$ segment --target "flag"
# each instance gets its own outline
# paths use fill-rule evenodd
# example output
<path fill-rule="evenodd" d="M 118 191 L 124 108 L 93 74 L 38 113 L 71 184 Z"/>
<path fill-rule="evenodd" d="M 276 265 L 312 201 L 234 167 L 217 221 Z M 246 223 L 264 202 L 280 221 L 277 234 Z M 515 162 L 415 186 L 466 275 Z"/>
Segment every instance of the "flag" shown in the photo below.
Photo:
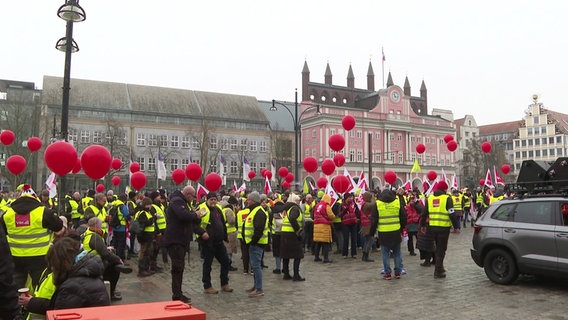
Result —
<path fill-rule="evenodd" d="M 248 174 L 250 171 L 250 165 L 247 158 L 245 157 L 243 157 L 243 180 L 246 181 L 250 181 L 250 177 L 249 179 Z"/>
<path fill-rule="evenodd" d="M 410 180 L 407 180 L 402 187 L 406 189 L 404 190 L 410 191 L 412 190 L 412 186 Z"/>
<path fill-rule="evenodd" d="M 349 173 L 346 167 L 344 167 L 344 176 L 346 176 L 349 180 L 351 184 L 349 188 L 345 191 L 345 193 L 349 193 L 350 192 L 357 187 L 357 185 Z"/>
<path fill-rule="evenodd" d="M 413 166 L 410 172 L 411 173 L 417 172 L 422 170 L 421 169 L 421 168 L 419 164 L 418 159 L 415 159 Z"/>
<path fill-rule="evenodd" d="M 486 175 L 485 179 L 484 186 L 492 187 L 494 186 L 492 180 L 491 176 L 490 169 L 488 169 Z"/>
<path fill-rule="evenodd" d="M 425 196 L 427 196 L 434 192 L 435 191 L 439 181 L 438 178 L 430 185 L 429 189 L 425 192 Z"/>
<path fill-rule="evenodd" d="M 452 182 L 451 187 L 457 189 L 455 190 L 459 190 L 458 182 L 456 174 L 454 173 L 452 178 Z"/>
<path fill-rule="evenodd" d="M 131 165 L 135 162 L 134 159 L 134 154 L 131 147 L 130 149 L 130 165 Z M 131 178 L 133 173 L 129 170 L 129 178 Z"/>
<path fill-rule="evenodd" d="M 189 153 L 189 163 L 193 163 L 192 155 L 192 151 L 190 148 Z"/>
<path fill-rule="evenodd" d="M 495 184 L 500 184 L 504 186 L 505 184 L 504 180 L 500 177 L 494 165 L 494 172 Z"/>
<path fill-rule="evenodd" d="M 158 161 L 156 170 L 157 172 L 157 176 L 158 180 L 166 180 L 167 172 L 164 160 L 159 151 L 158 152 L 158 158 L 157 156 Z"/>
<path fill-rule="evenodd" d="M 273 158 L 271 161 L 271 170 L 272 176 L 271 181 L 276 182 L 277 180 L 276 175 L 277 177 L 276 172 L 276 166 L 275 161 Z"/>
<path fill-rule="evenodd" d="M 382 61 L 384 62 L 386 60 L 384 52 L 384 48 L 380 48 L 382 49 Z"/>
<path fill-rule="evenodd" d="M 325 194 L 327 194 L 329 195 L 331 199 L 330 206 L 334 206 L 332 205 L 339 199 L 339 195 L 334 191 L 331 185 L 332 184 L 328 182 L 328 183 L 325 190 Z"/>
<path fill-rule="evenodd" d="M 309 181 L 309 185 L 311 189 L 312 190 L 316 190 L 316 186 L 311 183 L 313 182 Z"/>
<path fill-rule="evenodd" d="M 422 184 L 422 188 L 424 193 L 425 193 L 430 189 L 431 185 L 426 175 L 423 176 Z"/>
<path fill-rule="evenodd" d="M 50 198 L 54 198 L 57 194 L 56 181 L 56 177 L 55 173 L 52 172 L 48 177 L 45 183 L 46 187 L 46 188 L 49 192 L 49 196 Z"/>
<path fill-rule="evenodd" d="M 363 187 L 361 187 L 359 192 L 356 196 L 355 198 L 355 202 L 359 209 L 360 210 L 362 210 L 362 206 L 364 202 L 363 197 L 363 196 L 366 191 L 366 189 L 364 185 Z"/>
<path fill-rule="evenodd" d="M 219 174 L 222 178 L 225 174 L 225 158 L 221 155 L 219 159 Z"/>
<path fill-rule="evenodd" d="M 358 181 L 357 188 L 362 190 L 366 190 L 368 189 L 368 185 L 367 180 L 365 177 L 364 171 L 362 171 Z"/>
<path fill-rule="evenodd" d="M 238 193 L 245 191 L 246 191 L 246 184 L 244 181 L 242 184 L 236 191 Z"/>
<path fill-rule="evenodd" d="M 304 194 L 308 194 L 310 191 L 309 186 L 307 180 L 308 179 L 304 179 L 303 188 L 303 192 Z"/>
<path fill-rule="evenodd" d="M 204 186 L 199 183 L 198 184 L 198 185 L 196 193 L 196 198 L 198 202 L 203 196 L 208 194 L 209 192 Z"/>
<path fill-rule="evenodd" d="M 442 167 L 441 181 L 443 181 L 447 183 L 449 186 L 450 184 L 449 179 L 447 177 L 443 168 Z"/>
<path fill-rule="evenodd" d="M 236 182 L 234 179 L 233 190 L 233 191 L 237 192 L 238 188 L 237 187 Z"/>
<path fill-rule="evenodd" d="M 272 192 L 271 186 L 269 180 L 267 176 L 265 176 L 265 182 L 264 193 L 267 195 Z"/>

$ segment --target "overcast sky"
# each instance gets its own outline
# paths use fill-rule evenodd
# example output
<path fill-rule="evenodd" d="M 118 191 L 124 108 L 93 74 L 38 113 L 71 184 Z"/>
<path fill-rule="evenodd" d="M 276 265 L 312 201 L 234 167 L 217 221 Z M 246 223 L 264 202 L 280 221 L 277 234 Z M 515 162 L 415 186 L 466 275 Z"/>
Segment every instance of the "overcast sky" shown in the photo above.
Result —
<path fill-rule="evenodd" d="M 567 1 L 435 1 L 311 1 L 307 0 L 265 1 L 112 0 L 80 0 L 88 19 L 74 25 L 74 38 L 81 50 L 72 56 L 72 77 L 76 78 L 248 95 L 264 100 L 294 101 L 294 88 L 301 89 L 301 70 L 306 59 L 311 72 L 311 81 L 323 82 L 326 63 L 330 62 L 334 84 L 345 86 L 349 62 L 353 67 L 356 87 L 365 88 L 369 58 L 373 62 L 377 88 L 381 87 L 381 47 L 386 55 L 385 75 L 391 70 L 395 84 L 403 87 L 405 75 L 409 77 L 413 95 L 419 95 L 420 82 L 424 80 L 428 90 L 429 108 L 451 109 L 456 119 L 471 113 L 480 125 L 521 119 L 535 92 L 546 108 L 565 113 L 568 68 Z M 65 35 L 65 22 L 55 15 L 63 0 L 2 0 L 0 7 L 1 44 L 0 51 L 0 78 L 34 82 L 41 89 L 43 75 L 63 76 L 64 54 L 54 49 L 57 39 Z"/>

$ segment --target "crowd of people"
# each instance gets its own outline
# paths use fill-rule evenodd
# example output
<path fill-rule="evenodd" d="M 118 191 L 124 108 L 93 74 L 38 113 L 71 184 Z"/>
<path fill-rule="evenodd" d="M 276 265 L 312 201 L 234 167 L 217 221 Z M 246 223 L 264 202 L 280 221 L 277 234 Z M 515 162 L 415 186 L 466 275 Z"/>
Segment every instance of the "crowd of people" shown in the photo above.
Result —
<path fill-rule="evenodd" d="M 132 192 L 115 195 L 112 189 L 105 194 L 89 190 L 83 196 L 78 192 L 67 194 L 61 208 L 45 189 L 38 196 L 29 185 L 21 185 L 14 194 L 4 193 L 0 205 L 0 275 L 1 294 L 0 319 L 12 319 L 23 310 L 32 317 L 45 318 L 46 310 L 109 305 L 122 298 L 120 292 L 116 290 L 121 273 L 131 273 L 133 269 L 125 260 L 138 256 L 137 277 L 149 277 L 168 268 L 171 273 L 172 299 L 191 303 L 191 298 L 183 294 L 182 284 L 186 257 L 192 240 L 198 241 L 202 265 L 201 275 L 204 294 L 232 293 L 234 289 L 229 285 L 229 272 L 237 270 L 240 263 L 244 274 L 253 274 L 253 285 L 246 291 L 251 298 L 264 296 L 263 269 L 268 267 L 265 263 L 265 253 L 271 252 L 274 259 L 273 273 L 282 275 L 282 280 L 305 281 L 301 273 L 301 262 L 307 253 L 313 255 L 315 262 L 332 263 L 333 245 L 342 259 L 357 259 L 360 249 L 362 262 L 374 262 L 370 257 L 372 250 L 381 250 L 383 280 L 399 279 L 405 272 L 401 245 L 406 239 L 408 255 L 415 256 L 418 249 L 424 267 L 434 265 L 434 278 L 446 278 L 444 260 L 450 232 L 459 233 L 462 227 L 473 226 L 476 215 L 481 214 L 488 205 L 503 198 L 502 190 L 449 190 L 446 182 L 439 182 L 433 193 L 426 197 L 416 188 L 412 190 L 386 188 L 375 192 L 348 192 L 336 200 L 321 190 L 305 195 L 293 192 L 262 194 L 256 191 L 237 194 L 232 190 L 205 194 L 199 200 L 194 187 L 187 186 L 168 195 L 162 189 L 145 193 Z M 215 288 L 211 278 L 212 264 L 215 259 L 220 264 L 219 289 Z M 16 289 L 30 287 L 32 296 L 18 296 Z M 240 248 L 242 263 L 234 261 Z M 105 288 L 104 280 L 109 282 L 110 294 Z"/>

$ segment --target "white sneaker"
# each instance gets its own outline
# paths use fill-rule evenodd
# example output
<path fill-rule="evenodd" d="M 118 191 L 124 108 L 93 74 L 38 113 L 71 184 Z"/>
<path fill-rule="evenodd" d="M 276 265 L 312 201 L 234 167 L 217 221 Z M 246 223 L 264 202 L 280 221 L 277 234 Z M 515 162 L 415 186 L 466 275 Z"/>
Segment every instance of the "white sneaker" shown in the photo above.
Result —
<path fill-rule="evenodd" d="M 401 275 L 403 275 L 407 274 L 407 272 L 405 268 L 402 268 L 401 271 Z"/>
<path fill-rule="evenodd" d="M 382 274 L 385 274 L 384 268 L 383 270 L 382 268 L 380 273 Z"/>

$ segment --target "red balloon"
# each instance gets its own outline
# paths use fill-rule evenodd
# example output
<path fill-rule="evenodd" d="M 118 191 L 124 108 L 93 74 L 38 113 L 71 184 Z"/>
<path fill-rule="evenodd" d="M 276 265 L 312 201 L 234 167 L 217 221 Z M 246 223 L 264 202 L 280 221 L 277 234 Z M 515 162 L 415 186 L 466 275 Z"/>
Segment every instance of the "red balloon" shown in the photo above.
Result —
<path fill-rule="evenodd" d="M 132 187 L 136 190 L 141 190 L 146 184 L 147 180 L 146 176 L 143 172 L 137 171 L 132 174 L 130 178 L 130 183 Z"/>
<path fill-rule="evenodd" d="M 132 162 L 129 167 L 129 171 L 132 173 L 139 172 L 140 170 L 140 164 L 137 162 Z"/>
<path fill-rule="evenodd" d="M 15 137 L 14 133 L 10 130 L 3 130 L 0 134 L 0 142 L 5 145 L 9 145 L 13 143 L 15 139 Z"/>
<path fill-rule="evenodd" d="M 345 163 L 345 156 L 341 153 L 337 153 L 333 158 L 334 163 L 336 167 L 342 167 Z"/>
<path fill-rule="evenodd" d="M 320 177 L 316 182 L 318 188 L 322 189 L 326 187 L 328 183 L 328 179 L 325 177 Z"/>
<path fill-rule="evenodd" d="M 457 142 L 454 140 L 452 140 L 447 143 L 447 149 L 452 152 L 456 150 L 458 146 Z"/>
<path fill-rule="evenodd" d="M 504 164 L 501 166 L 501 170 L 504 174 L 508 174 L 510 171 L 510 166 L 508 164 Z"/>
<path fill-rule="evenodd" d="M 393 171 L 387 171 L 384 176 L 385 181 L 391 185 L 394 185 L 396 181 L 397 177 L 396 173 Z"/>
<path fill-rule="evenodd" d="M 449 142 L 454 140 L 454 138 L 452 134 L 448 134 L 444 136 L 444 139 L 445 143 L 449 143 Z"/>
<path fill-rule="evenodd" d="M 266 170 L 265 173 L 265 177 L 266 177 L 270 180 L 272 177 L 272 172 L 270 170 Z"/>
<path fill-rule="evenodd" d="M 335 151 L 339 151 L 343 149 L 345 145 L 345 141 L 344 137 L 340 134 L 335 134 L 331 136 L 330 135 L 328 142 L 330 148 Z"/>
<path fill-rule="evenodd" d="M 285 180 L 282 184 L 283 191 L 284 190 L 289 189 L 290 187 L 290 183 L 286 181 Z"/>
<path fill-rule="evenodd" d="M 278 175 L 282 178 L 285 178 L 287 175 L 289 171 L 288 170 L 286 167 L 280 167 L 278 171 Z"/>
<path fill-rule="evenodd" d="M 222 179 L 220 175 L 216 173 L 209 173 L 205 178 L 204 182 L 206 187 L 210 192 L 213 192 L 218 191 L 222 184 Z"/>
<path fill-rule="evenodd" d="M 342 121 L 342 125 L 344 129 L 348 131 L 354 128 L 356 123 L 356 121 L 354 117 L 350 115 L 347 115 L 343 117 Z"/>
<path fill-rule="evenodd" d="M 285 181 L 290 183 L 294 181 L 294 174 L 290 172 L 286 175 L 285 180 Z"/>
<path fill-rule="evenodd" d="M 334 161 L 330 159 L 325 159 L 322 163 L 322 164 L 321 168 L 323 173 L 327 175 L 331 175 L 335 170 L 336 167 Z"/>
<path fill-rule="evenodd" d="M 120 177 L 115 175 L 111 179 L 111 181 L 114 186 L 118 186 L 120 184 L 121 180 L 121 178 Z"/>
<path fill-rule="evenodd" d="M 28 149 L 32 152 L 34 152 L 40 149 L 42 145 L 42 141 L 40 138 L 36 137 L 30 137 L 27 142 L 27 145 Z"/>
<path fill-rule="evenodd" d="M 256 172 L 251 170 L 251 171 L 248 172 L 248 175 L 249 179 L 254 179 L 256 175 Z"/>
<path fill-rule="evenodd" d="M 76 163 L 72 170 L 73 175 L 74 174 L 78 173 L 81 169 L 81 162 L 80 158 L 77 158 Z"/>
<path fill-rule="evenodd" d="M 426 148 L 424 144 L 421 143 L 416 146 L 416 152 L 420 154 L 423 154 L 425 152 Z"/>
<path fill-rule="evenodd" d="M 12 155 L 7 159 L 6 164 L 7 169 L 14 175 L 18 175 L 24 171 L 26 167 L 26 162 L 25 158 L 19 155 Z"/>
<path fill-rule="evenodd" d="M 183 169 L 177 168 L 172 173 L 172 179 L 174 182 L 174 183 L 178 185 L 184 182 L 186 175 L 185 171 Z"/>
<path fill-rule="evenodd" d="M 102 184 L 97 184 L 96 189 L 97 192 L 102 193 L 105 189 L 104 185 Z"/>
<path fill-rule="evenodd" d="M 202 169 L 199 164 L 193 162 L 189 164 L 188 165 L 185 170 L 185 173 L 187 177 L 190 181 L 194 181 L 194 182 L 200 179 L 202 175 Z"/>
<path fill-rule="evenodd" d="M 332 179 L 332 186 L 335 190 L 335 191 L 339 193 L 343 193 L 347 191 L 351 185 L 350 181 L 347 177 L 342 175 L 339 175 Z"/>
<path fill-rule="evenodd" d="M 71 143 L 63 141 L 56 141 L 48 146 L 45 150 L 44 155 L 44 159 L 47 166 L 50 170 L 60 176 L 62 176 L 72 171 L 75 166 L 76 166 L 77 152 Z"/>
<path fill-rule="evenodd" d="M 111 162 L 111 165 L 112 169 L 117 170 L 119 170 L 122 166 L 123 163 L 122 163 L 121 159 L 117 158 L 113 158 Z"/>
<path fill-rule="evenodd" d="M 487 141 L 486 141 L 481 144 L 481 148 L 484 153 L 489 153 L 491 151 L 492 147 L 491 143 Z"/>
<path fill-rule="evenodd" d="M 100 179 L 104 177 L 109 171 L 111 166 L 112 158 L 110 153 L 107 148 L 101 145 L 91 145 L 84 150 L 81 155 L 81 165 L 84 173 L 89 177 L 94 180 Z"/>
<path fill-rule="evenodd" d="M 437 176 L 437 173 L 434 171 L 432 170 L 427 173 L 427 178 L 430 180 L 435 180 Z"/>
<path fill-rule="evenodd" d="M 485 179 L 480 179 L 479 181 L 479 185 L 482 186 L 486 185 L 485 184 Z"/>
<path fill-rule="evenodd" d="M 308 156 L 310 157 L 306 157 L 303 162 L 303 166 L 306 171 L 310 173 L 317 171 L 318 167 L 318 162 L 314 157 Z"/>
<path fill-rule="evenodd" d="M 264 179 L 266 177 L 266 173 L 267 169 L 265 168 L 261 168 L 261 175 Z"/>

